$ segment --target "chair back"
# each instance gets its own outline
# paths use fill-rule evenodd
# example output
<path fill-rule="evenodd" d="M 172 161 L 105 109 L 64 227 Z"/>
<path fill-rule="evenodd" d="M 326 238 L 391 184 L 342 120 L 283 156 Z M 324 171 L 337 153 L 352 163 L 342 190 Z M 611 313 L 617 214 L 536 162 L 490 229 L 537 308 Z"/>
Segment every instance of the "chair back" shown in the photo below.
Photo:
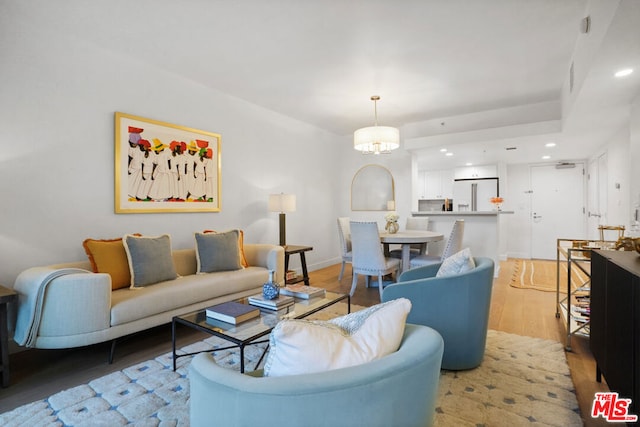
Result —
<path fill-rule="evenodd" d="M 352 251 L 352 266 L 354 271 L 358 270 L 362 271 L 365 270 L 373 272 L 385 269 L 385 260 L 379 234 L 377 222 L 359 222 L 351 221 L 350 224 Z"/>
<path fill-rule="evenodd" d="M 424 231 L 428 230 L 429 221 L 429 217 L 407 217 L 406 224 L 406 229 L 409 230 L 424 230 Z"/>
<path fill-rule="evenodd" d="M 343 257 L 348 256 L 348 253 L 352 251 L 351 245 L 350 221 L 348 217 L 339 217 L 337 220 L 339 236 L 340 240 L 341 248 L 341 254 Z"/>
<path fill-rule="evenodd" d="M 442 254 L 441 259 L 443 260 L 458 252 L 462 249 L 462 244 L 464 232 L 464 219 L 457 219 L 454 224 L 447 242 Z"/>
<path fill-rule="evenodd" d="M 420 230 L 427 231 L 429 223 L 429 217 L 407 217 L 406 224 L 406 230 Z M 419 243 L 417 244 L 412 244 L 411 249 L 417 250 L 421 254 L 426 254 L 427 244 L 425 243 Z"/>

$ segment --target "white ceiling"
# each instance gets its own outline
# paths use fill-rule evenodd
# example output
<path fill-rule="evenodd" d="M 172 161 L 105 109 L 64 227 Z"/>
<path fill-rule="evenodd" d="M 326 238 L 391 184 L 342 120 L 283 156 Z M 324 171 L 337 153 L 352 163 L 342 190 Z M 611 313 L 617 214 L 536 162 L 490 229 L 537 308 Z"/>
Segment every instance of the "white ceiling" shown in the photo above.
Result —
<path fill-rule="evenodd" d="M 585 0 L 268 0 L 115 0 L 103 1 L 68 0 L 57 2 L 40 1 L 44 18 L 61 20 L 60 31 L 180 75 L 220 91 L 349 138 L 355 129 L 373 124 L 373 94 L 382 96 L 378 104 L 379 124 L 400 127 L 407 147 L 420 156 L 423 167 L 452 166 L 468 161 L 478 164 L 499 161 L 511 163 L 539 161 L 541 143 L 552 139 L 558 144 L 551 160 L 584 158 L 623 125 L 631 99 L 638 95 L 640 84 L 640 1 L 623 0 L 593 62 L 570 116 L 561 117 L 561 92 L 581 33 L 580 25 L 592 2 Z M 625 82 L 614 81 L 611 74 L 622 65 L 637 69 Z M 444 143 L 456 155 L 445 160 L 439 152 Z M 505 146 L 518 147 L 507 153 Z"/>

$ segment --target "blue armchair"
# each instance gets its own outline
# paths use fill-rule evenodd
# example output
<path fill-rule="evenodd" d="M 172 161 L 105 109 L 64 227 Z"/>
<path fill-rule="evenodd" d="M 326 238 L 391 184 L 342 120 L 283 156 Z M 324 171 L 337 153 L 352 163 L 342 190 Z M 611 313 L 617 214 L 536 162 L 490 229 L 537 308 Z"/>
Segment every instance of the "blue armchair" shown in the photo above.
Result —
<path fill-rule="evenodd" d="M 407 324 L 399 350 L 380 359 L 361 365 L 319 373 L 274 377 L 259 377 L 260 370 L 246 375 L 217 365 L 209 354 L 202 353 L 194 357 L 189 369 L 190 389 L 190 425 L 195 426 L 366 426 L 432 426 L 434 418 L 443 348 L 443 340 L 437 332 L 424 326 Z"/>
<path fill-rule="evenodd" d="M 386 287 L 383 292 L 382 302 L 402 297 L 409 299 L 412 303 L 412 308 L 407 318 L 407 322 L 431 327 L 440 333 L 444 340 L 444 354 L 441 369 L 452 370 L 464 370 L 479 366 L 484 356 L 492 290 L 494 269 L 494 261 L 489 258 L 473 258 L 477 267 L 465 273 L 443 277 L 435 277 L 441 264 L 436 264 L 409 270 L 403 273 L 397 282 Z"/>

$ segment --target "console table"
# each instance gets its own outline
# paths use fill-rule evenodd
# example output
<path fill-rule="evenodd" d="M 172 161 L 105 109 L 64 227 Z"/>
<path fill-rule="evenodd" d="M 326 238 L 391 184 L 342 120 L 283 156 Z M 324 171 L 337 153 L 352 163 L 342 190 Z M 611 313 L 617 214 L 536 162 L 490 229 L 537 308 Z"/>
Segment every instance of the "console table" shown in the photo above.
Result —
<path fill-rule="evenodd" d="M 289 262 L 290 255 L 299 254 L 301 263 L 302 275 L 290 280 L 286 280 L 286 284 L 292 284 L 304 281 L 305 285 L 309 286 L 310 281 L 307 269 L 306 261 L 305 252 L 313 250 L 313 247 L 309 246 L 291 245 L 284 246 L 285 256 L 285 275 L 288 270 Z"/>
<path fill-rule="evenodd" d="M 8 304 L 16 300 L 17 300 L 17 293 L 12 289 L 7 288 L 3 286 L 0 286 L 0 353 L 1 359 L 0 372 L 3 380 L 1 381 L 2 387 L 7 387 L 10 381 L 9 364 L 8 335 Z"/>
<path fill-rule="evenodd" d="M 591 269 L 591 328 L 590 347 L 596 362 L 596 380 L 600 381 L 603 374 L 611 391 L 618 392 L 621 398 L 631 398 L 630 413 L 636 414 L 640 408 L 640 338 L 640 255 L 636 252 L 605 251 L 595 250 L 592 252 Z"/>

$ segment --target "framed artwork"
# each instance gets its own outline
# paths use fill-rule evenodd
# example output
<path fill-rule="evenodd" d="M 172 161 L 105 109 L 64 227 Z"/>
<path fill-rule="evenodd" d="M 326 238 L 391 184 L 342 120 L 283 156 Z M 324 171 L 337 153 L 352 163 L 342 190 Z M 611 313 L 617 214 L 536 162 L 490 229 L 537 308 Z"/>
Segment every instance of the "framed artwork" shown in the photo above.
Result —
<path fill-rule="evenodd" d="M 115 213 L 205 212 L 220 212 L 221 177 L 221 135 L 117 112 L 115 116 Z"/>

